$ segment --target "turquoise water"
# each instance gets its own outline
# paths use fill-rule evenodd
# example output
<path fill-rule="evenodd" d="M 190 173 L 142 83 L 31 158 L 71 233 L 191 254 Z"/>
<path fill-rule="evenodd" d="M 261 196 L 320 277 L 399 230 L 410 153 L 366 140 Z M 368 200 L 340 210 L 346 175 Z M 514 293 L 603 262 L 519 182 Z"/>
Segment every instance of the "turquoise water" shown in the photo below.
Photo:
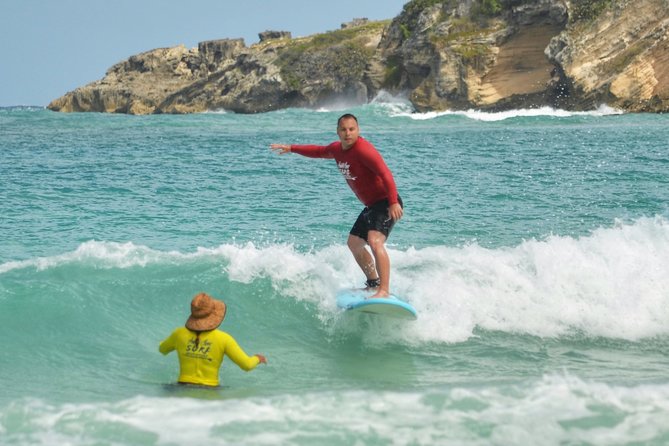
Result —
<path fill-rule="evenodd" d="M 182 116 L 139 116 L 55 113 L 35 108 L 0 108 L 0 332 L 4 340 L 0 363 L 0 444 L 198 444 L 403 445 L 407 444 L 552 445 L 669 444 L 669 119 L 664 115 L 622 114 L 606 109 L 581 114 L 548 109 L 489 114 L 475 112 L 412 114 L 401 101 L 388 100 L 345 110 L 289 110 L 257 115 L 217 113 Z M 336 118 L 345 111 L 359 116 L 362 134 L 378 147 L 392 171 L 405 204 L 405 216 L 389 238 L 393 289 L 417 308 L 419 320 L 407 322 L 341 314 L 333 303 L 336 290 L 364 282 L 346 247 L 347 232 L 361 208 L 332 161 L 271 153 L 269 143 L 327 143 L 335 139 Z M 248 353 L 264 353 L 270 363 L 248 373 L 224 362 L 220 388 L 212 390 L 176 387 L 177 359 L 157 353 L 157 344 L 187 318 L 191 296 L 203 290 L 225 300 L 230 311 L 221 328 L 231 333 Z"/>

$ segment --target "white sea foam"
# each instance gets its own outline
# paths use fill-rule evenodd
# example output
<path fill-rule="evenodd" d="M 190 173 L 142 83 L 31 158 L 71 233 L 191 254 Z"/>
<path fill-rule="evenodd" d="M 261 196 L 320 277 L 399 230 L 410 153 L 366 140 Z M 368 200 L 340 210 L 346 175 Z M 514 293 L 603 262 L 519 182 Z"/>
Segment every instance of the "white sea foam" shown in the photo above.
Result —
<path fill-rule="evenodd" d="M 138 246 L 131 242 L 122 243 L 114 242 L 104 242 L 92 240 L 80 245 L 75 251 L 51 257 L 42 257 L 20 261 L 10 261 L 0 265 L 0 274 L 17 269 L 30 268 L 41 270 L 72 263 L 85 263 L 104 268 L 123 268 L 135 266 L 143 266 L 167 258 L 185 258 L 190 256 L 176 252 L 164 253 L 142 246 Z"/>
<path fill-rule="evenodd" d="M 393 253 L 396 269 L 396 289 L 412 301 L 421 315 L 420 323 L 411 326 L 411 337 L 428 341 L 461 340 L 470 337 L 476 327 L 550 337 L 575 333 L 633 340 L 669 333 L 666 322 L 669 318 L 669 277 L 665 274 L 669 267 L 669 223 L 660 217 L 652 219 L 642 219 L 631 225 L 620 224 L 614 228 L 600 229 L 587 237 L 576 238 L 555 236 L 542 241 L 529 240 L 516 247 L 492 250 L 473 245 L 459 249 L 438 247 L 421 250 Z"/>
<path fill-rule="evenodd" d="M 418 323 L 402 325 L 402 330 L 394 331 L 385 339 L 418 342 L 458 342 L 470 338 L 477 328 L 550 337 L 582 333 L 586 335 L 636 340 L 669 333 L 666 322 L 669 318 L 669 224 L 665 218 L 642 218 L 632 224 L 617 223 L 614 227 L 598 229 L 589 236 L 578 238 L 553 236 L 543 240 L 530 240 L 514 247 L 487 249 L 475 244 L 463 247 L 440 246 L 421 249 L 390 250 L 393 267 L 393 290 L 414 305 L 420 314 Z M 314 253 L 303 254 L 295 252 L 291 246 L 275 246 L 261 249 L 250 245 L 244 248 L 224 249 L 228 262 L 227 271 L 231 279 L 249 282 L 261 277 L 270 278 L 276 290 L 287 297 L 315 302 L 319 306 L 325 319 L 335 313 L 334 295 L 339 287 L 359 286 L 363 279 L 345 247 L 336 245 Z"/>
<path fill-rule="evenodd" d="M 560 118 L 576 116 L 587 116 L 598 117 L 623 114 L 623 110 L 612 108 L 604 103 L 594 110 L 584 111 L 570 111 L 546 106 L 528 109 L 518 109 L 496 112 L 487 112 L 473 109 L 465 110 L 450 110 L 418 113 L 405 95 L 393 95 L 383 90 L 370 102 L 369 106 L 385 109 L 387 114 L 392 117 L 406 117 L 416 120 L 430 120 L 446 116 L 463 116 L 473 120 L 493 122 L 519 117 L 555 117 Z"/>
<path fill-rule="evenodd" d="M 536 117 L 540 116 L 557 117 L 586 116 L 602 117 L 600 116 L 623 114 L 621 110 L 614 109 L 606 105 L 602 105 L 596 109 L 589 111 L 569 111 L 545 106 L 533 109 L 519 109 L 496 112 L 486 112 L 477 110 L 455 111 L 447 111 L 416 113 L 409 110 L 402 110 L 395 113 L 391 113 L 392 116 L 405 116 L 415 120 L 430 120 L 445 116 L 463 116 L 474 120 L 483 121 L 501 121 L 512 118 L 521 117 Z"/>
<path fill-rule="evenodd" d="M 392 286 L 395 293 L 413 304 L 421 316 L 416 323 L 403 324 L 386 338 L 390 341 L 417 342 L 458 342 L 468 339 L 479 329 L 553 337 L 578 334 L 635 340 L 669 334 L 669 274 L 669 221 L 662 217 L 640 219 L 630 224 L 619 222 L 611 228 L 601 228 L 581 238 L 553 236 L 543 240 L 528 240 L 517 246 L 491 249 L 474 244 L 461 247 L 436 246 L 420 249 L 389 249 L 393 265 Z M 216 262 L 231 281 L 250 284 L 257 280 L 269 280 L 277 295 L 314 304 L 322 320 L 329 324 L 338 314 L 334 297 L 339 288 L 360 286 L 364 279 L 345 246 L 336 245 L 309 252 L 301 252 L 291 245 L 237 245 L 225 244 L 215 248 L 200 248 L 190 253 L 158 251 L 131 243 L 88 241 L 74 251 L 57 256 L 0 264 L 0 274 L 23 268 L 49 269 L 64 264 L 78 263 L 99 268 L 124 268 L 157 264 L 177 265 L 189 262 Z"/>
<path fill-rule="evenodd" d="M 518 383 L 437 389 L 422 392 L 364 391 L 327 391 L 234 399 L 205 400 L 193 398 L 165 398 L 140 396 L 117 402 L 53 405 L 38 400 L 16 401 L 0 411 L 0 431 L 11 444 L 80 444 L 126 442 L 134 444 L 368 444 L 530 444 L 543 445 L 566 444 L 654 444 L 669 434 L 669 385 L 652 384 L 629 387 L 586 381 L 570 375 L 548 375 L 537 379 Z"/>

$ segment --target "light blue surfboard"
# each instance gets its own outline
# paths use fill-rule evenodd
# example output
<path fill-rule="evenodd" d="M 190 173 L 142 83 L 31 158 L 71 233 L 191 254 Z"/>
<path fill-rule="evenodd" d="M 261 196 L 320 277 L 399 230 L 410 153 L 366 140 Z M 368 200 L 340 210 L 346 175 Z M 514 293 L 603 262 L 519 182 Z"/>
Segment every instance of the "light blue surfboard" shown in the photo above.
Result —
<path fill-rule="evenodd" d="M 406 302 L 394 296 L 387 298 L 379 298 L 367 299 L 373 292 L 357 289 L 342 289 L 337 294 L 337 306 L 348 312 L 361 312 L 402 319 L 409 320 L 417 320 L 417 313 L 413 306 Z"/>

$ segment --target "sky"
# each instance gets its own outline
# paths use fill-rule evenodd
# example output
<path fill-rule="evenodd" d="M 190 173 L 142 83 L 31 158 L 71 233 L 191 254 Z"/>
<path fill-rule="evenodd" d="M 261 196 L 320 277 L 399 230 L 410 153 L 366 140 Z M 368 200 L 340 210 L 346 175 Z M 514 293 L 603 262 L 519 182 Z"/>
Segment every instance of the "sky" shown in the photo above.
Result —
<path fill-rule="evenodd" d="M 407 0 L 187 0 L 0 0 L 0 106 L 34 105 L 45 106 L 53 100 L 76 88 L 102 78 L 111 66 L 136 54 L 157 48 L 170 47 L 182 44 L 189 48 L 197 47 L 198 42 L 226 38 L 244 38 L 247 47 L 258 42 L 258 33 L 266 30 L 291 31 L 293 38 L 339 29 L 342 23 L 363 17 L 373 20 L 391 19 L 399 14 Z"/>

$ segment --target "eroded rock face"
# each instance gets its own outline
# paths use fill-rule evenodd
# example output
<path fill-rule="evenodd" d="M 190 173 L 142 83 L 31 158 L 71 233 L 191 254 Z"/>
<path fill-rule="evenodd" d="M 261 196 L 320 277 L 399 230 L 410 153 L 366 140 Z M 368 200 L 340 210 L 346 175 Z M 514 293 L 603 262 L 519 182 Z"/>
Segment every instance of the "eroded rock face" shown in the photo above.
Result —
<path fill-rule="evenodd" d="M 111 67 L 103 79 L 79 88 L 52 102 L 47 108 L 55 111 L 74 112 L 88 111 L 139 114 L 155 113 L 159 106 L 170 93 L 188 87 L 198 80 L 207 79 L 207 63 L 196 50 L 187 50 L 183 45 L 171 48 L 157 49 L 136 55 Z"/>
<path fill-rule="evenodd" d="M 573 86 L 568 103 L 573 107 L 588 108 L 604 103 L 630 111 L 669 111 L 669 1 L 665 0 L 616 1 L 611 9 L 606 11 L 593 21 L 576 21 L 552 40 L 546 51 L 547 56 L 559 68 L 562 81 Z"/>
<path fill-rule="evenodd" d="M 551 104 L 556 93 L 552 83 L 554 66 L 543 52 L 551 40 L 565 28 L 567 21 L 567 7 L 562 1 L 543 0 L 513 8 L 499 17 L 482 17 L 476 13 L 477 1 L 469 0 L 452 7 L 446 2 L 421 11 L 415 17 L 401 16 L 395 18 L 381 46 L 387 64 L 395 63 L 402 74 L 395 77 L 395 85 L 384 85 L 395 92 L 406 91 L 418 111 L 471 108 L 493 109 L 537 106 Z M 419 32 L 408 33 L 401 30 L 410 26 Z"/>
<path fill-rule="evenodd" d="M 401 14 L 390 22 L 352 22 L 340 30 L 293 40 L 288 32 L 266 32 L 260 42 L 247 48 L 241 38 L 201 42 L 195 50 L 179 47 L 158 49 L 136 55 L 110 68 L 103 79 L 79 88 L 53 101 L 48 108 L 58 111 L 93 111 L 137 114 L 160 113 L 189 113 L 223 109 L 244 113 L 255 113 L 290 107 L 317 107 L 340 101 L 363 104 L 383 90 L 406 95 L 418 111 L 475 108 L 485 110 L 538 107 L 546 105 L 571 109 L 589 109 L 605 104 L 631 111 L 669 111 L 669 0 L 618 0 L 590 17 L 575 17 L 582 12 L 566 0 L 536 0 L 494 14 L 482 10 L 480 0 L 438 3 L 422 9 L 409 2 Z"/>

